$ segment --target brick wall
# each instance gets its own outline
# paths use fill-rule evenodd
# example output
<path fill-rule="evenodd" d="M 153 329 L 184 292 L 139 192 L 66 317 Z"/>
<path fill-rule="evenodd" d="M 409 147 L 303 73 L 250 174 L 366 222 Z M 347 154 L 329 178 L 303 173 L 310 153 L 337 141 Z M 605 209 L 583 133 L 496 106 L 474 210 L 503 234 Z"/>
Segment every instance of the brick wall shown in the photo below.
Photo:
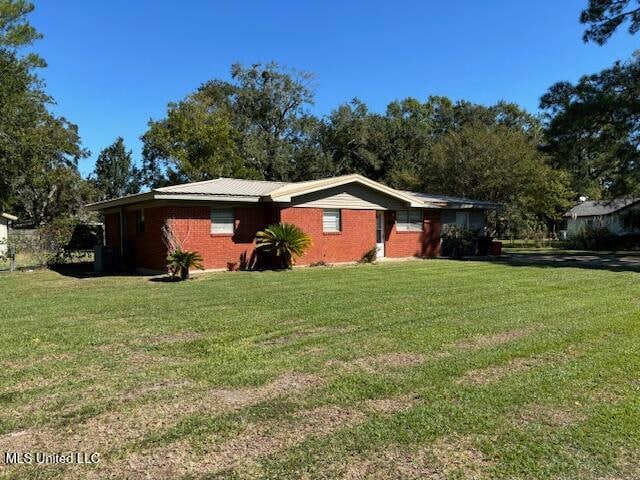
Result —
<path fill-rule="evenodd" d="M 434 257 L 439 255 L 440 245 L 440 215 L 438 211 L 430 210 L 424 210 L 423 231 L 397 231 L 395 220 L 395 212 L 391 211 L 385 212 L 385 257 L 396 258 L 416 256 Z"/>
<path fill-rule="evenodd" d="M 234 207 L 234 215 L 236 219 L 235 234 L 211 234 L 210 208 L 205 206 L 170 206 L 166 207 L 166 218 L 172 218 L 176 234 L 183 243 L 183 248 L 187 250 L 196 250 L 203 258 L 203 264 L 206 269 L 214 269 L 227 268 L 227 263 L 236 263 L 238 267 L 242 262 L 246 262 L 248 266 L 252 265 L 254 259 L 255 241 L 255 234 L 276 220 L 277 214 L 272 207 L 253 206 L 249 207 Z"/>
<path fill-rule="evenodd" d="M 128 254 L 126 258 L 127 263 L 136 267 L 157 270 L 165 270 L 166 264 L 167 250 L 162 239 L 162 228 L 164 224 L 166 216 L 166 207 L 144 208 L 145 223 L 144 221 L 144 232 L 138 231 L 137 220 L 137 212 L 133 210 L 126 211 L 126 220 L 127 244 Z"/>
<path fill-rule="evenodd" d="M 357 210 L 341 209 L 342 232 L 328 233 L 323 232 L 322 209 L 312 208 L 285 208 L 280 211 L 282 223 L 294 223 L 311 236 L 313 244 L 309 251 L 296 263 L 302 265 L 323 261 L 329 263 L 354 261 L 360 259 L 366 251 L 375 246 L 375 210 Z"/>
<path fill-rule="evenodd" d="M 342 231 L 338 233 L 324 233 L 322 225 L 322 209 L 289 207 L 281 209 L 271 206 L 235 207 L 236 228 L 234 234 L 211 234 L 210 208 L 206 206 L 176 206 L 145 208 L 145 232 L 141 233 L 137 231 L 135 210 L 128 211 L 126 228 L 130 262 L 138 267 L 160 270 L 165 269 L 167 251 L 162 242 L 162 227 L 167 219 L 172 219 L 175 233 L 185 249 L 199 251 L 206 269 L 226 269 L 229 262 L 240 265 L 243 261 L 250 267 L 255 259 L 255 234 L 270 224 L 278 221 L 295 224 L 311 236 L 313 244 L 307 253 L 295 263 L 302 265 L 323 261 L 328 263 L 358 261 L 366 251 L 375 246 L 376 211 L 341 209 Z M 385 212 L 385 257 L 427 256 L 439 255 L 440 212 L 425 210 L 423 232 L 396 232 L 393 211 Z M 118 213 L 105 215 L 105 234 L 108 245 L 119 247 Z"/>
<path fill-rule="evenodd" d="M 119 222 L 119 213 L 111 213 L 105 215 L 104 221 L 105 235 L 105 244 L 108 246 L 114 247 L 119 254 L 120 243 Z"/>

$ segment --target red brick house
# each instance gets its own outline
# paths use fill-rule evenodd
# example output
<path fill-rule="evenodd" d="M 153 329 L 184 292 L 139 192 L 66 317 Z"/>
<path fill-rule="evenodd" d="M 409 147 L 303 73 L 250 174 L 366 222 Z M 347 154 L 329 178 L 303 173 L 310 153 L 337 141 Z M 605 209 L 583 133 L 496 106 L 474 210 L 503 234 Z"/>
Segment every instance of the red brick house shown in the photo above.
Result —
<path fill-rule="evenodd" d="M 113 248 L 129 265 L 142 270 L 165 270 L 167 249 L 162 240 L 162 227 L 169 222 L 185 250 L 199 251 L 206 269 L 226 269 L 229 263 L 250 265 L 254 254 L 256 233 L 272 223 L 294 223 L 311 236 L 313 245 L 296 263 L 300 266 L 322 261 L 329 263 L 358 261 L 365 252 L 375 246 L 379 257 L 397 258 L 414 256 L 431 257 L 439 254 L 441 228 L 443 224 L 452 223 L 478 229 L 484 227 L 484 210 L 498 207 L 495 203 L 396 190 L 356 174 L 319 180 L 294 183 L 259 181 L 224 178 L 154 189 L 148 192 L 95 203 L 88 208 L 104 213 L 105 245 Z"/>

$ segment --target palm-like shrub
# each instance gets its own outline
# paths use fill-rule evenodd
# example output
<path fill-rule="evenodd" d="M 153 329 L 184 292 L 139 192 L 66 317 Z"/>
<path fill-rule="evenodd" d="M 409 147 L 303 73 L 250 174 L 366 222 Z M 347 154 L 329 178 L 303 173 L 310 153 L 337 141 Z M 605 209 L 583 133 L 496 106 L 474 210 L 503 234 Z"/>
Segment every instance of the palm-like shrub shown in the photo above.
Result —
<path fill-rule="evenodd" d="M 167 258 L 168 268 L 172 276 L 179 274 L 181 280 L 185 280 L 189 278 L 189 273 L 191 268 L 203 270 L 204 268 L 202 264 L 203 259 L 198 252 L 192 251 L 185 251 L 178 248 L 173 251 Z"/>
<path fill-rule="evenodd" d="M 286 268 L 291 268 L 294 262 L 294 256 L 299 257 L 311 246 L 311 238 L 302 230 L 298 227 L 292 224 L 281 223 L 270 225 L 264 230 L 257 233 L 257 248 L 267 252 L 273 253 L 280 261 L 282 266 Z"/>

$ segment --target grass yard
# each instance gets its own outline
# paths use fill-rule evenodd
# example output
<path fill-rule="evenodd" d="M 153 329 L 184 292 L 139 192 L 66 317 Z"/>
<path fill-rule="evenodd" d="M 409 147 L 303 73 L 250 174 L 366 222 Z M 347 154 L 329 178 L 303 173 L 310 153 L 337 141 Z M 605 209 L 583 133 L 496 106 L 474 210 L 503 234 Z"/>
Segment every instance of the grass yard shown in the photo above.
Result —
<path fill-rule="evenodd" d="M 0 474 L 8 478 L 240 478 L 591 479 L 640 479 L 640 273 L 435 260 L 348 267 L 298 269 L 290 272 L 204 274 L 186 283 L 163 283 L 140 277 L 73 278 L 47 271 L 0 275 L 1 307 L 0 452 L 99 452 L 101 460 L 97 465 L 45 466 L 0 464 Z"/>

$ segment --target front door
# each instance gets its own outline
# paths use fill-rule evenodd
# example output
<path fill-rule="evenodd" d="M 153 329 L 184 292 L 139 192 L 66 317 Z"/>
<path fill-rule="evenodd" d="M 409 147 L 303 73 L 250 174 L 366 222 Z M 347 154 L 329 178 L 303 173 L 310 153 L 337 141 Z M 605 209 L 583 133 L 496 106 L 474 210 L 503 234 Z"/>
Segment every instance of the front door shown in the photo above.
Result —
<path fill-rule="evenodd" d="M 382 258 L 385 256 L 384 247 L 384 211 L 376 211 L 376 252 L 378 258 Z"/>

